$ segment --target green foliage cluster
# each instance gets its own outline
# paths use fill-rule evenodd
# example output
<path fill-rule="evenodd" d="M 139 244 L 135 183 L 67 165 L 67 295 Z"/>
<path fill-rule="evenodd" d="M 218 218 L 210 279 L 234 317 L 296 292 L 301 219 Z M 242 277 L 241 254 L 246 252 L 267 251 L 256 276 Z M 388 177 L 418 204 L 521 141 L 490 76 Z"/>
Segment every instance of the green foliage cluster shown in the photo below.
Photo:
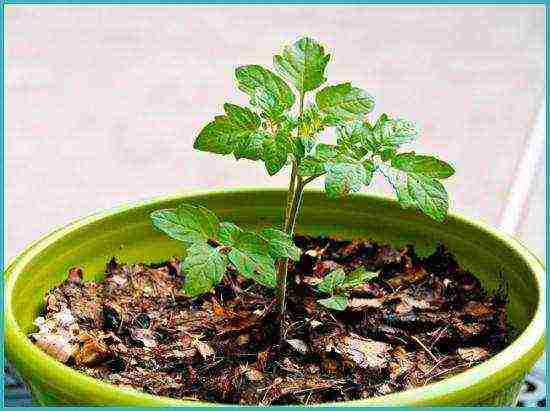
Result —
<path fill-rule="evenodd" d="M 347 82 L 326 86 L 325 70 L 331 57 L 317 41 L 306 37 L 285 48 L 273 58 L 273 69 L 255 65 L 240 66 L 235 71 L 236 86 L 249 97 L 248 107 L 225 102 L 223 115 L 217 116 L 201 130 L 194 143 L 195 149 L 264 163 L 268 175 L 275 175 L 287 165 L 292 167 L 283 231 L 270 227 L 258 233 L 243 230 L 229 222 L 220 222 L 213 213 L 203 208 L 184 204 L 174 210 L 162 210 L 152 213 L 153 225 L 187 246 L 187 253 L 181 268 L 187 273 L 185 291 L 193 297 L 212 289 L 223 276 L 229 262 L 244 276 L 255 280 L 265 286 L 282 288 L 279 302 L 284 310 L 284 293 L 287 265 L 279 262 L 299 259 L 300 253 L 291 240 L 305 185 L 318 178 L 324 177 L 325 193 L 332 198 L 340 198 L 370 185 L 375 175 L 379 172 L 394 189 L 398 201 L 405 207 L 415 207 L 437 221 L 444 221 L 449 205 L 448 194 L 440 181 L 454 175 L 454 167 L 434 156 L 401 150 L 419 137 L 419 128 L 412 121 L 382 113 L 375 122 L 367 117 L 374 107 L 374 98 L 366 91 Z M 326 277 L 319 290 L 332 296 L 319 302 L 332 309 L 342 309 L 350 282 L 366 281 L 370 274 L 361 271 L 346 275 L 339 270 Z M 331 135 L 335 143 L 329 144 L 319 142 L 320 133 Z M 310 92 L 314 98 L 307 99 Z"/>
<path fill-rule="evenodd" d="M 182 242 L 187 248 L 187 256 L 183 259 L 181 268 L 186 274 L 184 289 L 185 293 L 191 296 L 197 296 L 210 290 L 222 280 L 229 262 L 233 265 L 238 272 L 246 278 L 250 278 L 267 287 L 276 287 L 275 261 L 279 258 L 298 260 L 302 251 L 296 247 L 288 234 L 273 228 L 266 228 L 260 233 L 244 230 L 229 222 L 220 222 L 216 215 L 205 207 L 183 204 L 175 209 L 167 209 L 155 211 L 151 215 L 153 225 L 173 238 Z"/>

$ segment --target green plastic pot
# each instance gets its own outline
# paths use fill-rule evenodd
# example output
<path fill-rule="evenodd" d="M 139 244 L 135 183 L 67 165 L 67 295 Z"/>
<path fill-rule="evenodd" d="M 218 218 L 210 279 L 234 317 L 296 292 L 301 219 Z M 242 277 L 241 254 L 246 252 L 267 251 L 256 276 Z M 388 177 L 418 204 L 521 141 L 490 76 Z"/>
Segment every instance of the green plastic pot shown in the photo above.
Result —
<path fill-rule="evenodd" d="M 173 207 L 183 201 L 203 205 L 213 210 L 222 218 L 252 228 L 281 223 L 285 192 L 277 189 L 238 189 L 173 195 L 97 213 L 56 230 L 33 243 L 11 261 L 5 273 L 5 336 L 7 356 L 29 387 L 36 401 L 45 405 L 124 405 L 157 406 L 197 405 L 197 403 L 144 394 L 136 390 L 122 388 L 94 379 L 58 362 L 44 353 L 29 341 L 27 334 L 35 329 L 32 323 L 41 308 L 45 293 L 66 278 L 67 269 L 74 266 L 83 267 L 86 280 L 101 278 L 107 260 L 114 255 L 126 262 L 160 261 L 181 253 L 181 245 L 151 228 L 149 215 L 153 210 Z M 504 279 L 509 289 L 509 318 L 517 334 L 512 344 L 503 351 L 485 362 L 451 378 L 419 388 L 365 400 L 343 403 L 337 405 L 406 405 L 410 406 L 451 405 L 514 405 L 524 376 L 543 352 L 545 331 L 545 294 L 544 269 L 540 261 L 516 240 L 484 224 L 450 214 L 446 224 L 439 224 L 411 210 L 402 209 L 395 201 L 368 195 L 355 195 L 343 201 L 329 200 L 322 192 L 308 191 L 305 195 L 302 212 L 298 224 L 298 233 L 333 235 L 344 238 L 363 236 L 391 243 L 395 246 L 414 244 L 420 253 L 431 253 L 439 242 L 446 244 L 464 266 L 477 274 L 487 288 L 494 291 Z"/>

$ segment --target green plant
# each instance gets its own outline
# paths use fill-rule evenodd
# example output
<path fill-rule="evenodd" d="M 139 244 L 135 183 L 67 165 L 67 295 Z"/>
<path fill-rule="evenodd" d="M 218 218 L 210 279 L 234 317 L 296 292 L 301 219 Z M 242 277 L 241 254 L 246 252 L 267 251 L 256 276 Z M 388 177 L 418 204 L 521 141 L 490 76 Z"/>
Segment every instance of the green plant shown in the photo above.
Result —
<path fill-rule="evenodd" d="M 318 300 L 318 303 L 328 308 L 339 311 L 345 310 L 348 304 L 348 298 L 347 294 L 349 290 L 373 278 L 377 277 L 378 273 L 376 272 L 367 272 L 364 267 L 359 267 L 350 273 L 346 273 L 342 268 L 335 269 L 324 277 L 322 281 L 317 287 L 318 291 L 326 294 L 330 294 L 330 297 Z"/>
<path fill-rule="evenodd" d="M 322 45 L 310 38 L 302 38 L 274 57 L 274 72 L 259 65 L 238 66 L 235 73 L 238 88 L 250 97 L 250 106 L 244 107 L 229 103 L 224 104 L 225 114 L 216 117 L 202 129 L 194 143 L 194 149 L 225 155 L 233 154 L 236 159 L 263 161 L 268 174 L 273 176 L 290 163 L 291 170 L 282 230 L 267 228 L 260 233 L 246 231 L 229 222 L 220 222 L 214 214 L 205 208 L 183 204 L 176 209 L 155 211 L 152 215 L 153 226 L 187 245 L 187 254 L 181 265 L 186 274 L 185 292 L 193 297 L 212 289 L 222 278 L 229 263 L 241 274 L 263 285 L 276 288 L 282 324 L 285 310 L 288 259 L 298 260 L 301 253 L 292 240 L 305 186 L 314 180 L 324 176 L 326 194 L 332 198 L 343 197 L 370 184 L 375 174 L 379 171 L 392 186 L 400 203 L 405 207 L 415 207 L 436 220 L 444 221 L 448 208 L 448 195 L 440 180 L 454 175 L 454 168 L 434 156 L 398 151 L 402 146 L 415 140 L 420 133 L 413 122 L 383 114 L 373 123 L 366 117 L 374 109 L 374 99 L 370 94 L 348 82 L 324 87 L 315 93 L 314 101 L 307 101 L 307 95 L 326 83 L 325 70 L 330 58 Z M 319 300 L 320 304 L 333 309 L 344 309 L 346 300 L 345 293 L 351 284 L 368 280 L 371 274 L 360 271 L 349 274 L 337 271 L 328 275 L 320 286 L 319 291 L 331 294 L 331 298 Z M 319 135 L 327 130 L 336 134 L 336 144 L 319 143 Z"/>

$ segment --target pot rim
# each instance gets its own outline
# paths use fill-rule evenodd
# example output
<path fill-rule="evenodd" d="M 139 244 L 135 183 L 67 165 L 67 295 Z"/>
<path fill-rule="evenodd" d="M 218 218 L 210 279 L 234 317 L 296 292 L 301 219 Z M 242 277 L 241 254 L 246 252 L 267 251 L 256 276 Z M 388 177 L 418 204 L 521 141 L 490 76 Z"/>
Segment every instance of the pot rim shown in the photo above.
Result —
<path fill-rule="evenodd" d="M 515 238 L 483 222 L 465 217 L 456 213 L 448 213 L 448 219 L 476 229 L 499 240 L 523 258 L 530 269 L 535 281 L 539 297 L 533 318 L 522 333 L 504 350 L 480 364 L 449 378 L 420 387 L 399 392 L 366 399 L 335 403 L 331 406 L 407 404 L 414 404 L 444 397 L 446 403 L 452 403 L 453 399 L 461 397 L 461 393 L 475 386 L 477 391 L 491 392 L 494 388 L 511 382 L 518 377 L 517 368 L 531 366 L 544 352 L 546 302 L 545 269 L 541 260 Z M 140 207 L 150 206 L 156 203 L 205 195 L 219 195 L 252 192 L 287 192 L 282 188 L 270 188 L 238 187 L 240 188 L 201 190 L 181 190 L 169 195 L 164 195 L 122 204 L 106 210 L 98 211 L 52 230 L 27 246 L 17 255 L 10 260 L 4 271 L 4 310 L 6 353 L 10 356 L 10 347 L 17 347 L 17 355 L 26 358 L 33 357 L 39 365 L 54 369 L 56 377 L 75 388 L 89 386 L 102 391 L 108 390 L 114 392 L 118 398 L 137 403 L 189 406 L 202 404 L 226 406 L 228 405 L 203 401 L 170 398 L 143 393 L 133 389 L 120 387 L 86 375 L 56 360 L 45 353 L 32 343 L 18 325 L 11 307 L 11 295 L 19 273 L 26 263 L 48 246 L 67 234 L 84 226 L 121 212 Z M 355 193 L 353 197 L 366 197 L 376 202 L 396 205 L 396 200 L 369 193 Z M 320 189 L 309 189 L 305 192 L 322 193 Z M 328 404 L 315 404 L 322 406 Z"/>

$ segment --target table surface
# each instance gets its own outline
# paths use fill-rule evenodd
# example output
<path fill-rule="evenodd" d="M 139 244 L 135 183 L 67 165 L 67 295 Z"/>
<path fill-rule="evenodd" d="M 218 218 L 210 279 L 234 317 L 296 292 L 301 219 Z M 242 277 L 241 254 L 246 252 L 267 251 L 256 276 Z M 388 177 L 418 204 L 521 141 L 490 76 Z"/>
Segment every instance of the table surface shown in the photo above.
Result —
<path fill-rule="evenodd" d="M 238 186 L 284 186 L 289 176 L 285 173 L 269 179 L 260 165 L 192 151 L 192 142 L 200 127 L 221 111 L 223 102 L 246 103 L 247 98 L 234 87 L 233 70 L 238 65 L 256 63 L 270 66 L 272 55 L 304 33 L 325 43 L 333 55 L 328 70 L 329 83 L 350 81 L 370 91 L 377 100 L 375 115 L 385 112 L 417 120 L 424 130 L 416 150 L 436 153 L 455 164 L 458 172 L 447 185 L 452 196 L 452 210 L 497 225 L 507 203 L 510 185 L 516 176 L 519 162 L 544 91 L 545 7 L 357 7 L 353 6 L 201 7 L 71 7 L 7 6 L 5 14 L 5 135 L 5 255 L 9 259 L 31 241 L 55 227 L 96 210 L 181 189 Z M 543 258 L 545 246 L 545 165 L 543 161 L 536 175 L 517 236 Z M 372 190 L 389 195 L 389 188 L 376 181 Z"/>

